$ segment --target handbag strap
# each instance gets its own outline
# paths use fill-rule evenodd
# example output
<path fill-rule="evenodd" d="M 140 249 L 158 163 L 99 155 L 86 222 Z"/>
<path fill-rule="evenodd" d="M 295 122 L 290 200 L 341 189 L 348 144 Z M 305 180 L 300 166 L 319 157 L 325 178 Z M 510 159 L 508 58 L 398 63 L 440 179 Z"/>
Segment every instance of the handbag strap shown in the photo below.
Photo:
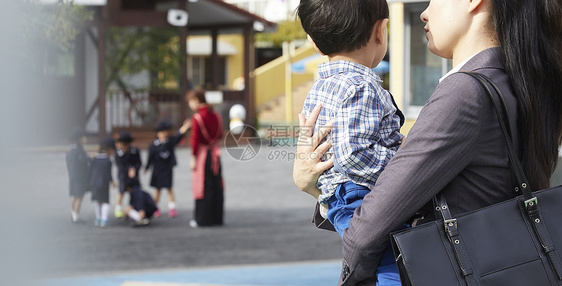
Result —
<path fill-rule="evenodd" d="M 467 74 L 475 79 L 482 85 L 493 104 L 508 150 L 509 165 L 512 172 L 515 176 L 518 184 L 514 192 L 522 191 L 524 200 L 521 205 L 530 219 L 536 234 L 559 280 L 562 280 L 562 261 L 559 256 L 548 230 L 545 225 L 541 216 L 537 198 L 533 195 L 524 173 L 520 162 L 516 154 L 514 146 L 509 131 L 502 115 L 502 111 L 494 98 L 494 93 L 498 97 L 502 108 L 507 120 L 509 121 L 507 110 L 504 98 L 500 90 L 494 82 L 488 77 L 480 73 L 463 71 L 458 73 Z M 437 204 L 436 208 L 443 217 L 445 229 L 451 242 L 461 268 L 469 285 L 477 285 L 472 273 L 472 266 L 468 258 L 466 249 L 460 238 L 458 230 L 457 220 L 452 217 L 448 206 L 444 196 L 440 193 L 435 196 L 434 200 Z"/>

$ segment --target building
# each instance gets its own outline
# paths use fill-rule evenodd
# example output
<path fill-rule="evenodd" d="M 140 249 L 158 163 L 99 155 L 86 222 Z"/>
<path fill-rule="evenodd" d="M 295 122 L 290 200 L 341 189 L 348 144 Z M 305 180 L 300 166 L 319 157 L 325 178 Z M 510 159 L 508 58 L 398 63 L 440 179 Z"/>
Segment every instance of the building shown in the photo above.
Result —
<path fill-rule="evenodd" d="M 228 109 L 233 105 L 239 103 L 247 107 L 250 119 L 252 118 L 251 97 L 250 88 L 246 85 L 254 68 L 254 58 L 253 35 L 255 31 L 274 28 L 273 23 L 237 7 L 218 0 L 75 0 L 74 3 L 86 6 L 94 12 L 94 20 L 87 23 L 82 32 L 77 36 L 73 52 L 53 55 L 55 84 L 59 87 L 59 96 L 65 104 L 72 107 L 72 114 L 61 112 L 58 115 L 63 122 L 56 137 L 66 138 L 67 131 L 77 126 L 85 126 L 89 133 L 101 136 L 125 129 L 135 131 L 144 130 L 153 137 L 152 127 L 161 119 L 168 118 L 178 125 L 190 114 L 183 99 L 188 86 L 201 85 L 215 92 L 211 96 L 219 111 L 223 114 L 224 126 L 228 126 Z M 111 68 L 106 68 L 108 52 L 106 42 L 110 27 L 165 27 L 177 30 L 179 51 L 186 51 L 178 62 L 181 74 L 179 80 L 171 90 L 130 90 L 118 85 L 106 86 L 106 76 L 111 73 Z M 151 77 L 145 73 L 137 73 L 123 80 L 140 83 L 145 82 Z M 46 4 L 54 1 L 44 0 Z"/>

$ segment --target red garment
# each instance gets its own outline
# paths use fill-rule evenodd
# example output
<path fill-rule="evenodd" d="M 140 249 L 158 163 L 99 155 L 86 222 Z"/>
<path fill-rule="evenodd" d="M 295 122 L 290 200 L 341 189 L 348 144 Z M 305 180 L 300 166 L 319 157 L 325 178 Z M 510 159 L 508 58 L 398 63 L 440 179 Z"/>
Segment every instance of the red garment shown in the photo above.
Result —
<path fill-rule="evenodd" d="M 203 105 L 197 112 L 201 117 L 209 135 L 213 139 L 217 141 L 221 138 L 223 134 L 222 127 L 222 120 L 219 114 L 209 110 L 209 106 Z M 198 148 L 200 144 L 207 144 L 212 143 L 202 136 L 201 129 L 198 124 L 194 118 L 192 118 L 192 128 L 190 141 L 190 145 L 192 149 L 192 154 L 197 155 Z"/>
<path fill-rule="evenodd" d="M 220 150 L 218 146 L 218 141 L 222 136 L 222 129 L 221 118 L 218 113 L 210 113 L 208 107 L 199 108 L 199 112 L 192 117 L 192 135 L 191 139 L 192 144 L 198 144 L 192 147 L 196 161 L 196 166 L 192 173 L 193 177 L 192 181 L 193 185 L 192 193 L 195 200 L 200 200 L 204 198 L 205 180 L 205 172 L 212 172 L 215 176 L 219 175 L 220 163 Z M 209 170 L 206 169 L 205 164 L 209 153 L 211 157 L 211 165 Z M 211 132 L 214 128 L 214 137 Z M 207 115 L 206 120 L 202 114 Z M 215 127 L 211 130 L 209 126 Z"/>

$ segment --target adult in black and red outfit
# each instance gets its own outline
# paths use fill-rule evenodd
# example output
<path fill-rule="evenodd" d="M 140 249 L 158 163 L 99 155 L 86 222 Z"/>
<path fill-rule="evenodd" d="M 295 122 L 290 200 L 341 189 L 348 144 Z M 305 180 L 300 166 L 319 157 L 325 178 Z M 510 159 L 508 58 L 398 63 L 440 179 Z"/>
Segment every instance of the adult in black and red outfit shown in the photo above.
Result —
<path fill-rule="evenodd" d="M 190 107 L 195 113 L 192 118 L 192 131 L 190 141 L 192 152 L 192 156 L 190 166 L 193 172 L 193 194 L 195 201 L 195 207 L 194 218 L 190 222 L 190 226 L 194 227 L 203 226 L 214 226 L 223 224 L 223 208 L 224 204 L 223 185 L 220 160 L 220 150 L 218 146 L 218 142 L 222 137 L 222 121 L 221 117 L 218 113 L 213 111 L 212 106 L 208 105 L 205 98 L 205 91 L 202 89 L 195 89 L 188 92 L 187 99 Z"/>

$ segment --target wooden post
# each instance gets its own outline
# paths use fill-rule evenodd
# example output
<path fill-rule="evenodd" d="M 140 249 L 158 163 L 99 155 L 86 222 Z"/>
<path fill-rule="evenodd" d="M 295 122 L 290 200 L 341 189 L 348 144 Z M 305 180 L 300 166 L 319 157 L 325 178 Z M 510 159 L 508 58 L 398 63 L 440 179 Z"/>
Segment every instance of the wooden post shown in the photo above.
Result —
<path fill-rule="evenodd" d="M 252 51 L 253 46 L 252 31 L 253 27 L 250 25 L 244 28 L 244 81 L 245 87 L 243 91 L 244 105 L 247 109 L 247 115 L 246 124 L 257 128 L 256 124 L 255 105 L 255 99 L 251 98 L 250 89 L 251 80 L 250 79 L 250 71 L 254 69 L 255 64 Z"/>
<path fill-rule="evenodd" d="M 180 81 L 180 112 L 181 116 L 185 116 L 187 119 L 187 103 L 185 99 L 186 94 L 188 90 L 188 86 L 189 82 L 187 72 L 187 45 L 188 25 L 179 28 L 180 34 Z M 187 6 L 187 1 L 183 0 L 178 0 L 179 9 L 185 10 L 189 12 Z"/>
<path fill-rule="evenodd" d="M 219 63 L 218 46 L 218 30 L 216 29 L 212 29 L 211 34 L 212 41 L 211 50 L 211 89 L 216 90 L 218 90 L 220 73 Z"/>
<path fill-rule="evenodd" d="M 101 15 L 101 19 L 98 25 L 98 83 L 98 105 L 99 135 L 101 139 L 107 135 L 106 122 L 106 85 L 105 81 L 106 43 L 106 31 L 107 27 L 108 11 L 107 6 L 104 6 Z"/>
<path fill-rule="evenodd" d="M 292 59 L 291 61 L 292 55 L 291 48 L 292 44 L 289 42 L 283 42 L 283 55 L 285 62 L 285 116 L 287 124 L 292 124 L 293 121 L 292 116 L 293 112 L 292 87 L 292 76 L 291 65 Z"/>

